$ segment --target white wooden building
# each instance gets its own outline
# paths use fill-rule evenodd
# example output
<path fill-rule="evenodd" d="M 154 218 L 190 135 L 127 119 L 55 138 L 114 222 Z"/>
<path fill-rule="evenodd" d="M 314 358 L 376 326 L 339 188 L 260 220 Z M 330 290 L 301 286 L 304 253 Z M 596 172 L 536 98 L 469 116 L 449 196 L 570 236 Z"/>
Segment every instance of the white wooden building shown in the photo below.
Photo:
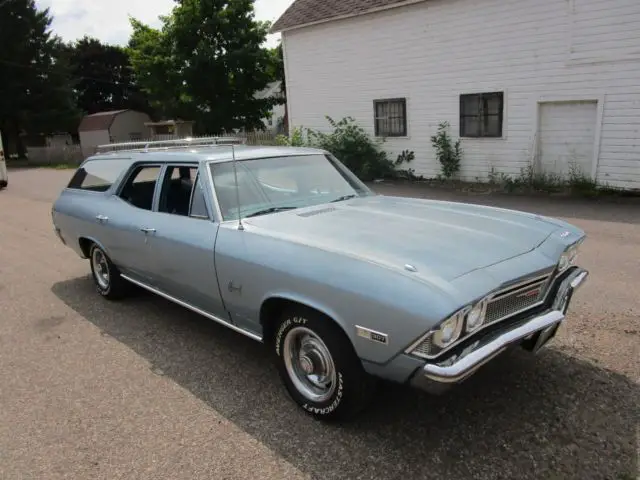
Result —
<path fill-rule="evenodd" d="M 300 126 L 328 130 L 325 114 L 337 119 L 351 115 L 372 134 L 387 137 L 386 147 L 393 155 L 408 148 L 417 154 L 412 169 L 430 178 L 440 171 L 430 139 L 441 121 L 449 121 L 454 139 L 461 137 L 464 151 L 461 174 L 465 180 L 486 179 L 491 170 L 517 175 L 530 164 L 538 171 L 567 175 L 571 164 L 602 183 L 625 188 L 640 188 L 640 0 L 322 0 L 297 0 L 274 25 L 272 32 L 282 32 L 290 127 Z"/>

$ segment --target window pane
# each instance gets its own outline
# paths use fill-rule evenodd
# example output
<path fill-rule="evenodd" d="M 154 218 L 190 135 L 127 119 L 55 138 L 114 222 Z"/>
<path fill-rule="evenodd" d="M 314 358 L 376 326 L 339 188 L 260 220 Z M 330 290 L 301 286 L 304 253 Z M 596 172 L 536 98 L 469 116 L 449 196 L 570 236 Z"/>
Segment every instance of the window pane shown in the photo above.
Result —
<path fill-rule="evenodd" d="M 461 115 L 467 116 L 480 115 L 480 110 L 479 95 L 461 95 Z"/>
<path fill-rule="evenodd" d="M 462 136 L 480 136 L 480 124 L 478 116 L 468 116 L 462 118 Z"/>
<path fill-rule="evenodd" d="M 492 94 L 485 97 L 486 102 L 485 106 L 486 110 L 486 114 L 493 115 L 498 115 L 502 110 L 502 96 L 499 94 Z"/>
<path fill-rule="evenodd" d="M 378 127 L 377 134 L 380 136 L 387 136 L 389 133 L 389 127 L 388 125 L 389 123 L 387 119 L 378 119 L 377 121 Z"/>
<path fill-rule="evenodd" d="M 151 210 L 152 206 L 154 193 L 160 170 L 159 166 L 151 166 L 147 167 L 140 167 L 127 181 L 120 195 L 122 199 L 139 208 L 147 210 Z"/>
<path fill-rule="evenodd" d="M 386 117 L 388 114 L 388 107 L 387 103 L 383 102 L 376 102 L 376 117 L 381 118 Z"/>
<path fill-rule="evenodd" d="M 357 181 L 346 177 L 326 155 L 311 155 L 265 158 L 238 161 L 236 165 L 238 172 L 238 189 L 234 182 L 228 182 L 229 178 L 233 179 L 233 162 L 212 163 L 211 169 L 217 201 L 225 221 L 238 218 L 238 196 L 240 205 L 240 213 L 243 217 L 264 209 L 273 207 L 298 208 L 325 203 L 344 195 L 358 194 L 366 191 Z"/>
<path fill-rule="evenodd" d="M 490 115 L 485 117 L 484 122 L 484 136 L 501 136 L 502 134 L 499 115 Z"/>
<path fill-rule="evenodd" d="M 101 192 L 107 191 L 113 184 L 124 170 L 131 162 L 123 159 L 105 159 L 103 160 L 92 160 L 88 162 L 82 167 L 77 170 L 68 185 L 68 188 L 76 189 L 89 190 Z"/>
<path fill-rule="evenodd" d="M 158 178 L 161 168 L 158 166 L 151 166 L 149 167 L 142 167 L 130 178 L 130 182 L 134 184 L 147 184 L 151 183 L 155 184 Z"/>
<path fill-rule="evenodd" d="M 160 196 L 158 211 L 168 213 L 186 216 L 189 214 L 189 207 L 194 183 L 193 180 L 197 173 L 197 167 L 193 166 L 169 166 L 167 172 Z"/>
<path fill-rule="evenodd" d="M 208 211 L 206 205 L 205 195 L 205 191 L 202 185 L 201 177 L 199 175 L 194 186 L 192 202 L 190 212 L 191 217 L 209 218 Z"/>

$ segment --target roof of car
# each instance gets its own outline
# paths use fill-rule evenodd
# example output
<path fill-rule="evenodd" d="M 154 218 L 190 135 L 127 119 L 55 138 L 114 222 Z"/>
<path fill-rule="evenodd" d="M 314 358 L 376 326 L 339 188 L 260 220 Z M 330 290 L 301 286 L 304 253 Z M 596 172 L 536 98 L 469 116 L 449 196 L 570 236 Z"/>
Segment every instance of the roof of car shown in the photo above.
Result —
<path fill-rule="evenodd" d="M 130 159 L 134 161 L 157 161 L 183 163 L 206 162 L 222 162 L 232 160 L 232 147 L 226 146 L 195 146 L 190 148 L 161 150 L 139 151 L 115 151 L 92 156 L 86 160 L 91 161 L 103 159 Z M 247 160 L 273 157 L 320 154 L 327 153 L 320 149 L 301 147 L 271 146 L 254 146 L 238 145 L 234 147 L 236 160 Z"/>

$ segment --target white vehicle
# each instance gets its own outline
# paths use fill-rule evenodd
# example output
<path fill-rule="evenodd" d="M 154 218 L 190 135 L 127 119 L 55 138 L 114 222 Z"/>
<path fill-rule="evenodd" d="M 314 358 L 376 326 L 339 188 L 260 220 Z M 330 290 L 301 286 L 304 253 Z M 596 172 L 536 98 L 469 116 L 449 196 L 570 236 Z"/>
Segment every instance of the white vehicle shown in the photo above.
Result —
<path fill-rule="evenodd" d="M 0 189 L 5 188 L 8 184 L 8 175 L 5 158 L 2 140 L 2 136 L 0 131 Z"/>

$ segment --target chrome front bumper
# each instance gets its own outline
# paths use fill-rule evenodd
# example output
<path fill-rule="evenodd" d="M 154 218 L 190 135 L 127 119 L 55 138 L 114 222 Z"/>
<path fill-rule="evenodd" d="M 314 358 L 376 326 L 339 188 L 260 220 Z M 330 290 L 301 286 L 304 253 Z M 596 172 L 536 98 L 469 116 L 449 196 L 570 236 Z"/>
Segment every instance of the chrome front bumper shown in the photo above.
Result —
<path fill-rule="evenodd" d="M 416 372 L 410 381 L 411 386 L 436 394 L 442 393 L 456 384 L 460 383 L 477 371 L 478 369 L 513 345 L 522 344 L 527 344 L 529 350 L 536 352 L 541 348 L 552 338 L 565 317 L 573 292 L 581 286 L 588 276 L 588 272 L 580 268 L 574 268 L 561 283 L 549 309 L 543 313 L 529 319 L 510 330 L 500 333 L 495 336 L 476 341 L 460 351 L 443 359 L 438 359 L 436 363 L 427 363 Z"/>

